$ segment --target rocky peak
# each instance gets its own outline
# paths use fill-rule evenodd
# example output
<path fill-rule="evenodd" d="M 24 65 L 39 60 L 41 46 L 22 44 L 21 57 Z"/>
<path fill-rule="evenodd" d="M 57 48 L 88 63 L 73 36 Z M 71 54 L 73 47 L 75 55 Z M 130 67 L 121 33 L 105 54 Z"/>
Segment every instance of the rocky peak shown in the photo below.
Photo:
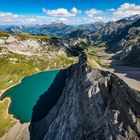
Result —
<path fill-rule="evenodd" d="M 57 103 L 50 111 L 43 120 L 36 123 L 31 123 L 30 128 L 30 134 L 31 140 L 68 140 L 89 140 L 100 139 L 104 140 L 121 139 L 134 139 L 136 140 L 140 138 L 140 95 L 137 91 L 133 90 L 115 75 L 111 73 L 95 69 L 92 68 L 85 63 L 87 61 L 81 56 L 80 62 L 72 66 L 68 70 L 66 84 L 60 97 Z"/>

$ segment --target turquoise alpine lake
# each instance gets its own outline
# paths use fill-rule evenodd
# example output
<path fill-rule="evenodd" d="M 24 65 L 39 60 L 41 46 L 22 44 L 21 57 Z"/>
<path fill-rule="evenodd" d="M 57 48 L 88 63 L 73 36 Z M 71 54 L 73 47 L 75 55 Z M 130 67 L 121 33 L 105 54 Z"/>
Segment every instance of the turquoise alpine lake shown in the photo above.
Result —
<path fill-rule="evenodd" d="M 53 106 L 54 105 L 58 102 L 57 101 L 61 94 L 65 85 L 66 75 L 66 70 L 55 70 L 51 71 L 41 72 L 40 73 L 29 76 L 22 79 L 21 83 L 13 87 L 8 90 L 3 94 L 2 99 L 9 97 L 11 98 L 11 103 L 9 109 L 9 113 L 14 115 L 14 117 L 18 119 L 21 123 L 33 121 L 34 122 L 43 119 Z"/>

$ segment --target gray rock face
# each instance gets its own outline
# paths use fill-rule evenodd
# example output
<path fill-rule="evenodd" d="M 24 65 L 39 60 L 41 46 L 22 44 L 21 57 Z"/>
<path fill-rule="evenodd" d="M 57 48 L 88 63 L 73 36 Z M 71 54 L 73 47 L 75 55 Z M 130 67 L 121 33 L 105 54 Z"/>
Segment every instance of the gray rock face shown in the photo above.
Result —
<path fill-rule="evenodd" d="M 83 62 L 84 63 L 79 62 L 79 63 L 74 65 L 69 68 L 68 76 L 65 87 L 62 94 L 57 103 L 51 110 L 44 119 L 36 123 L 31 123 L 30 128 L 30 134 L 31 140 L 110 140 L 114 139 L 121 140 L 125 139 L 136 140 L 140 139 L 140 94 L 130 88 L 121 80 L 113 74 L 94 69 L 93 69 Z"/>
<path fill-rule="evenodd" d="M 135 44 L 136 46 L 139 42 L 140 30 L 140 19 L 139 19 L 135 21 L 131 24 L 126 25 L 123 29 L 117 31 L 116 35 L 111 39 L 110 40 L 109 42 L 108 40 L 108 51 L 117 52 L 115 51 L 125 50 L 134 46 Z"/>
<path fill-rule="evenodd" d="M 126 52 L 126 57 L 124 57 L 123 61 L 128 65 L 139 67 L 140 67 L 140 44 L 135 45 L 129 52 Z"/>

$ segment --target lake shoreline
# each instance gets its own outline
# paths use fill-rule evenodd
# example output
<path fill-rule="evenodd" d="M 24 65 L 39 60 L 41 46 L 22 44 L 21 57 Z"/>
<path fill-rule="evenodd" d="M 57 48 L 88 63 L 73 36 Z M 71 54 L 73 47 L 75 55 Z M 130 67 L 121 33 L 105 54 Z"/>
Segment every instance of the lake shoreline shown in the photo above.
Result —
<path fill-rule="evenodd" d="M 60 70 L 60 69 L 53 69 L 54 70 L 50 70 L 40 71 L 36 73 L 26 76 L 21 77 L 18 83 L 16 83 L 7 88 L 3 90 L 0 96 L 0 98 L 3 94 L 4 96 L 4 93 L 13 87 L 21 83 L 24 78 L 32 76 L 43 72 L 55 71 Z M 14 115 L 9 113 L 8 111 L 11 103 L 11 99 L 10 97 L 6 97 L 5 99 L 8 99 L 10 102 L 8 105 L 8 107 L 6 113 L 8 115 L 12 115 L 13 117 L 12 118 L 16 120 L 17 122 L 17 120 L 20 121 L 15 117 L 14 116 Z M 4 99 L 2 100 L 0 100 L 0 103 L 3 103 L 4 101 Z M 61 69 L 62 70 L 63 70 L 65 69 Z"/>
<path fill-rule="evenodd" d="M 8 90 L 13 87 L 21 83 L 22 81 L 25 77 L 29 77 L 40 73 L 42 72 L 46 72 L 53 71 L 60 70 L 60 69 L 53 69 L 51 70 L 47 70 L 39 71 L 36 73 L 34 73 L 30 75 L 24 76 L 20 78 L 19 82 L 16 83 L 1 91 L 0 97 Z M 62 70 L 66 69 L 67 68 L 62 68 L 64 69 L 61 69 Z M 1 104 L 1 99 L 0 102 Z"/>
<path fill-rule="evenodd" d="M 31 122 L 21 123 L 19 119 L 16 118 L 14 114 L 10 114 L 9 112 L 9 108 L 12 101 L 10 97 L 6 97 L 6 98 L 0 100 L 0 103 L 2 103 L 6 100 L 4 99 L 8 99 L 9 103 L 8 102 L 8 106 L 6 110 L 6 115 L 10 115 L 14 123 L 15 121 L 15 124 L 3 135 L 0 139 L 9 133 L 12 128 L 13 130 L 14 126 L 18 125 L 16 124 L 21 124 L 18 126 L 22 127 L 20 126 L 23 125 L 27 123 L 29 123 Z M 7 91 L 13 87 L 21 83 L 22 83 L 22 81 L 24 78 L 32 76 L 43 72 L 56 71 L 61 69 L 51 69 L 53 70 L 48 70 L 38 71 L 32 74 L 25 76 L 21 77 L 18 82 L 12 85 L 1 91 L 0 97 L 2 97 L 6 92 Z M 60 70 L 66 69 L 67 68 L 64 68 Z"/>

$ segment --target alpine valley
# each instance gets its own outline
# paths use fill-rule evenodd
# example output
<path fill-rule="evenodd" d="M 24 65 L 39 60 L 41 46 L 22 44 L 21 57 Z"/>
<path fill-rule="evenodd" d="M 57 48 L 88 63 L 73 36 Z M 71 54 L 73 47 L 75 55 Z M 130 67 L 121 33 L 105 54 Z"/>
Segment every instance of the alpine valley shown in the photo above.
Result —
<path fill-rule="evenodd" d="M 140 17 L 138 14 L 115 21 L 111 21 L 106 23 L 102 22 L 97 22 L 90 24 L 72 25 L 68 25 L 58 22 L 54 22 L 50 24 L 37 25 L 1 25 L 0 28 L 0 110 L 0 140 L 140 140 Z"/>

